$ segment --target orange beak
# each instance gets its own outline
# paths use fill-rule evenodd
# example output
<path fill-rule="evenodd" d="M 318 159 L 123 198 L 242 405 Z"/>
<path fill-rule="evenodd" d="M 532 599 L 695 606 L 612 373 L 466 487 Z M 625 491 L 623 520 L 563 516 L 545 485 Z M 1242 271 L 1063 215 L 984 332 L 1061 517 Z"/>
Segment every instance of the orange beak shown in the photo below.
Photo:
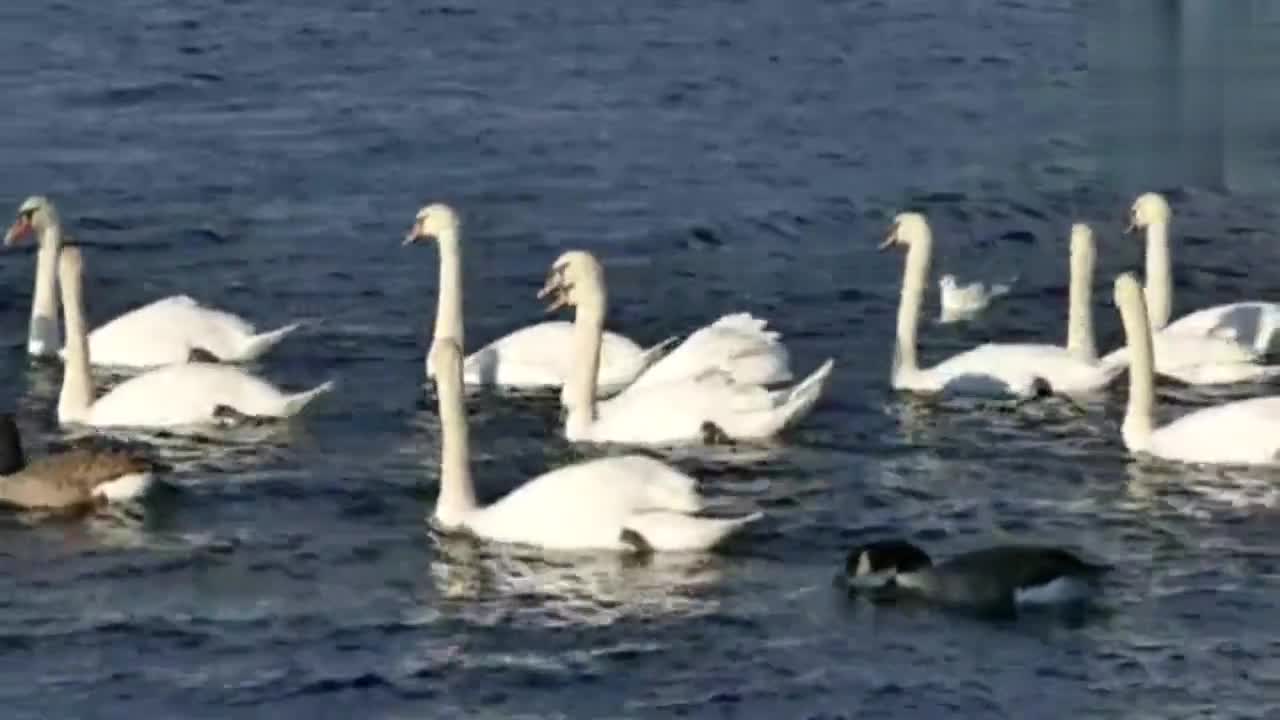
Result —
<path fill-rule="evenodd" d="M 15 245 L 32 232 L 32 226 L 29 220 L 24 217 L 20 217 L 7 231 L 4 238 L 4 245 L 7 247 Z"/>

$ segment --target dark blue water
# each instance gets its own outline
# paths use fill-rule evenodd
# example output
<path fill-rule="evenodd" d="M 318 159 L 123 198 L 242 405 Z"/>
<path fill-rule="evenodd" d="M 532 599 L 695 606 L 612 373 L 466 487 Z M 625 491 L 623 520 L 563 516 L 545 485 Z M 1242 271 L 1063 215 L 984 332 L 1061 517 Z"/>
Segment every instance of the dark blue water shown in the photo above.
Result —
<path fill-rule="evenodd" d="M 939 269 L 991 280 L 1018 274 L 1016 291 L 975 324 L 925 327 L 923 355 L 930 361 L 986 339 L 1063 340 L 1066 228 L 1076 218 L 1094 221 L 1103 239 L 1096 306 L 1104 350 L 1120 341 L 1110 279 L 1140 263 L 1139 244 L 1117 232 L 1135 190 L 1108 180 L 1105 155 L 1093 148 L 1083 21 L 1071 2 L 873 2 L 456 0 L 452 3 L 126 0 L 109 3 L 6 1 L 0 9 L 0 206 L 45 192 L 87 249 L 89 315 L 97 322 L 162 295 L 183 291 L 271 326 L 304 316 L 319 322 L 272 353 L 254 370 L 294 389 L 337 376 L 342 389 L 314 415 L 255 444 L 169 440 L 151 450 L 174 465 L 174 491 L 138 511 L 71 520 L 0 518 L 0 701 L 6 717 L 761 717 L 1275 717 L 1280 699 L 1280 557 L 1275 474 L 1201 471 L 1131 461 L 1118 440 L 1124 389 L 1081 412 L 1054 404 L 1017 413 L 913 404 L 886 389 L 901 256 L 872 252 L 894 211 L 922 207 L 936 224 Z M 554 256 L 572 246 L 594 250 L 608 266 L 613 326 L 647 343 L 740 309 L 766 315 L 786 336 L 801 371 L 832 354 L 839 361 L 827 397 L 806 423 L 764 458 L 676 458 L 737 509 L 764 508 L 768 518 L 722 555 L 635 563 L 612 557 L 556 557 L 435 537 L 425 524 L 436 492 L 437 420 L 421 367 L 435 295 L 435 252 L 398 245 L 418 206 L 439 199 L 465 215 L 468 337 L 475 344 L 542 317 L 533 295 Z M 996 626 L 932 612 L 861 605 L 834 592 L 828 581 L 851 543 L 891 534 L 911 537 L 940 556 L 1008 539 L 1060 543 L 1116 564 L 1102 612 L 1077 628 L 1041 620 Z M 1178 215 L 1178 308 L 1280 294 L 1275 205 L 1166 181 Z M 558 438 L 554 402 L 471 401 L 476 478 L 488 498 L 585 453 Z M 34 453 L 66 441 L 53 418 L 60 368 L 28 362 L 23 350 L 34 257 L 17 250 L 0 257 L 2 379 Z M 1165 388 L 1165 417 L 1225 395 Z M 1243 386 L 1228 398 L 1270 391 Z"/>

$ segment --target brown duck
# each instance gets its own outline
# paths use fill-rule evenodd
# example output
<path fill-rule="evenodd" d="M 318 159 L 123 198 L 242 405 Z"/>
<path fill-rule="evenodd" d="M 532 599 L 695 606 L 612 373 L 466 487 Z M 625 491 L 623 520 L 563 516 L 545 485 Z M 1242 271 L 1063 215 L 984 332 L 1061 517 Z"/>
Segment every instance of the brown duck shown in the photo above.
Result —
<path fill-rule="evenodd" d="M 146 459 L 126 452 L 110 450 L 73 449 L 27 462 L 16 423 L 11 414 L 0 414 L 0 505 L 33 509 L 60 509 L 92 505 L 103 502 L 133 499 L 144 493 L 152 485 L 155 465 Z"/>

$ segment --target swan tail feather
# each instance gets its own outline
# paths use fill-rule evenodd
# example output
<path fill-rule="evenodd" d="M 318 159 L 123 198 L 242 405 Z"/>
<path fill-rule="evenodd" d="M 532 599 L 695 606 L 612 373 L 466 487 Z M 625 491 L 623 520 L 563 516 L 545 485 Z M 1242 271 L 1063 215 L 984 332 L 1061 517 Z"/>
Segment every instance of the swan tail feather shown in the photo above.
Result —
<path fill-rule="evenodd" d="M 782 422 L 781 427 L 787 427 L 807 414 L 812 408 L 821 396 L 828 378 L 834 366 L 834 359 L 828 358 L 822 365 L 800 383 L 787 392 L 781 406 Z"/>
<path fill-rule="evenodd" d="M 709 327 L 733 330 L 739 332 L 758 335 L 768 342 L 776 342 L 780 340 L 781 332 L 766 329 L 768 325 L 768 321 L 764 319 L 755 317 L 748 312 L 740 312 L 722 316 Z"/>
<path fill-rule="evenodd" d="M 252 336 L 241 348 L 235 360 L 244 361 L 254 360 L 261 356 L 293 332 L 302 327 L 306 323 L 300 322 L 295 322 L 277 329 Z"/>
<path fill-rule="evenodd" d="M 309 406 L 311 402 L 331 392 L 336 385 L 335 381 L 330 380 L 310 390 L 288 396 L 285 401 L 282 415 L 288 417 L 297 415 Z"/>

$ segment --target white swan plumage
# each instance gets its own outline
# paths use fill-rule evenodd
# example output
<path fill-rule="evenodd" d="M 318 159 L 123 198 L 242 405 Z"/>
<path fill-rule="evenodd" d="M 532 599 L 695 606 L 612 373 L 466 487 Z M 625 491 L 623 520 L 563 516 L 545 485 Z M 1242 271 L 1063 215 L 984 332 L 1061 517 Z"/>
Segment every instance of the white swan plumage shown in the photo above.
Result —
<path fill-rule="evenodd" d="M 1136 200 L 1131 209 L 1130 230 L 1146 229 L 1145 270 L 1145 295 L 1153 337 L 1154 366 L 1157 373 L 1194 385 L 1224 384 L 1265 379 L 1280 376 L 1280 367 L 1260 365 L 1260 359 L 1269 350 L 1272 330 L 1280 320 L 1280 307 L 1270 303 L 1238 303 L 1207 308 L 1169 323 L 1172 309 L 1172 278 L 1169 233 L 1171 211 L 1166 199 L 1158 193 L 1145 193 Z M 1103 358 L 1104 364 L 1128 364 L 1128 349 L 1122 348 Z"/>
<path fill-rule="evenodd" d="M 745 312 L 724 315 L 712 323 L 691 333 L 684 341 L 635 380 L 632 387 L 649 387 L 697 376 L 711 370 L 721 371 L 737 383 L 767 385 L 787 382 L 793 379 L 788 351 L 781 341 L 781 334 L 767 328 L 768 322 Z"/>
<path fill-rule="evenodd" d="M 1072 229 L 1072 278 L 1067 347 L 1034 343 L 1011 344 L 988 343 L 950 358 L 931 368 L 919 368 L 917 356 L 917 338 L 920 310 L 932 252 L 932 232 L 925 217 L 918 213 L 902 213 L 896 216 L 891 230 L 880 249 L 901 245 L 908 248 L 898 312 L 896 345 L 891 381 L 893 388 L 931 394 L 1028 397 L 1046 390 L 1068 393 L 1092 390 L 1106 385 L 1121 369 L 1104 366 L 1097 360 L 1089 306 L 1095 253 L 1091 231 L 1082 224 Z"/>
<path fill-rule="evenodd" d="M 1158 428 L 1154 426 L 1154 364 L 1152 354 L 1151 331 L 1142 289 L 1134 277 L 1126 272 L 1115 281 L 1115 302 L 1119 309 L 1133 360 L 1130 369 L 1130 388 L 1128 405 L 1122 427 L 1124 445 L 1132 452 L 1188 463 L 1244 465 L 1276 465 L 1280 452 L 1280 397 L 1261 397 L 1232 402 L 1194 411 Z"/>
<path fill-rule="evenodd" d="M 269 383 L 234 366 L 206 363 L 173 364 L 150 370 L 127 380 L 96 400 L 83 310 L 82 275 L 83 258 L 77 246 L 62 247 L 59 268 L 67 343 L 63 382 L 58 403 L 59 423 L 96 426 L 173 427 L 205 424 L 235 415 L 259 418 L 279 418 L 295 415 L 315 399 L 327 393 L 334 386 L 331 381 L 303 393 L 283 394 Z"/>
<path fill-rule="evenodd" d="M 571 373 L 572 323 L 560 321 L 548 321 L 521 328 L 487 344 L 466 358 L 464 364 L 464 380 L 467 385 L 527 389 L 560 388 Z M 405 245 L 434 240 L 439 250 L 439 283 L 433 338 L 451 337 L 463 342 L 463 293 L 460 218 L 449 205 L 436 203 L 423 206 L 404 241 Z M 606 331 L 604 337 L 599 382 L 600 392 L 608 394 L 625 387 L 662 355 L 675 339 L 667 339 L 646 350 L 622 335 Z M 428 380 L 434 376 L 434 366 L 428 354 L 426 369 Z"/>
<path fill-rule="evenodd" d="M 468 532 L 483 539 L 534 546 L 550 550 L 614 550 L 699 551 L 711 549 L 738 530 L 761 517 L 760 512 L 733 518 L 710 518 L 695 515 L 704 507 L 695 479 L 654 458 L 638 455 L 600 458 L 553 470 L 535 477 L 487 507 L 478 504 L 470 471 L 468 432 L 463 394 L 462 351 L 453 337 L 436 338 L 430 356 L 435 370 L 441 426 L 441 479 L 434 515 L 435 524 L 445 530 Z"/>
<path fill-rule="evenodd" d="M 242 362 L 258 358 L 299 327 L 300 322 L 259 334 L 251 323 L 233 314 L 204 306 L 187 295 L 175 295 L 158 300 L 125 313 L 93 330 L 88 339 L 91 354 L 96 365 L 144 368 L 188 361 L 193 351 L 203 351 L 224 362 Z M 28 341 L 28 354 L 39 357 L 62 354 L 57 319 L 57 259 L 63 243 L 62 227 L 56 208 L 48 198 L 32 195 L 19 206 L 17 219 L 5 235 L 5 246 L 15 245 L 31 232 L 39 236 L 36 274 Z"/>
<path fill-rule="evenodd" d="M 814 373 L 793 387 L 772 390 L 759 383 L 738 381 L 732 373 L 713 365 L 692 376 L 676 375 L 674 379 L 643 383 L 644 376 L 609 400 L 597 401 L 594 385 L 607 298 L 603 267 L 586 251 L 570 251 L 561 255 L 553 264 L 540 297 L 554 297 L 550 309 L 568 305 L 575 309 L 575 334 L 573 345 L 575 368 L 562 400 L 567 411 L 566 436 L 573 441 L 607 442 L 653 445 L 667 445 L 700 442 L 722 434 L 734 439 L 761 439 L 771 437 L 808 414 L 821 395 L 834 362 L 828 358 Z"/>

